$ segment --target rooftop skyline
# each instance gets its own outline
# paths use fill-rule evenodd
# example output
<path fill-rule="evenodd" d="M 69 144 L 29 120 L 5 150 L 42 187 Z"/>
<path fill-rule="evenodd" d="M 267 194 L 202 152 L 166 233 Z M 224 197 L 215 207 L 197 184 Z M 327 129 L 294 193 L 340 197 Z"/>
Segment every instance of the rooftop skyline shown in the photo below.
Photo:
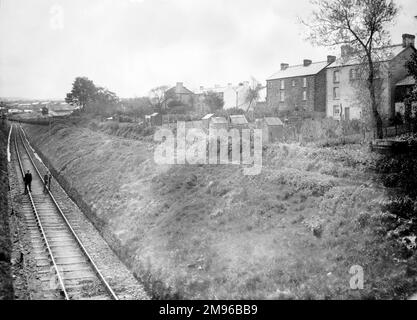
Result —
<path fill-rule="evenodd" d="M 307 17 L 312 9 L 308 0 L 290 2 L 281 0 L 262 0 L 254 2 L 247 0 L 91 0 L 87 1 L 39 0 L 35 2 L 27 0 L 0 0 L 0 96 L 36 99 L 64 99 L 76 76 L 86 76 L 98 85 L 107 87 L 122 97 L 146 96 L 151 88 L 161 85 L 173 85 L 177 82 L 183 82 L 186 87 L 193 90 L 202 86 L 211 87 L 250 80 L 251 76 L 264 83 L 266 79 L 279 70 L 281 63 L 301 64 L 304 59 L 325 62 L 327 55 L 338 55 L 340 51 L 322 47 L 314 47 L 305 39 L 303 26 L 298 23 L 298 17 Z M 403 7 L 392 31 L 392 43 L 400 43 L 402 33 L 417 34 L 417 21 L 414 17 L 417 10 L 416 0 L 402 0 L 396 2 Z"/>

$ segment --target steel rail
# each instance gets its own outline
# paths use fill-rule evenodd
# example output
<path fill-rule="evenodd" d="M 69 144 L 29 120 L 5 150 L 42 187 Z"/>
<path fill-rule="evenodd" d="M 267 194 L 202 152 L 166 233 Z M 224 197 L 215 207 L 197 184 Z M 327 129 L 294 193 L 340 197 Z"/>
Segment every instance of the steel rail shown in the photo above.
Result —
<path fill-rule="evenodd" d="M 94 271 L 104 285 L 107 291 L 111 296 L 115 300 L 119 300 L 119 299 L 104 277 L 85 247 L 68 220 L 66 216 L 57 202 L 51 191 L 47 188 L 48 193 L 61 216 L 64 220 L 71 233 L 75 239 L 78 245 L 89 261 L 92 266 Z M 39 177 L 44 184 L 45 182 L 42 176 L 34 162 L 34 161 L 27 148 L 19 131 L 19 135 L 22 140 L 23 146 L 27 153 L 29 158 Z M 26 138 L 26 135 L 22 128 L 19 129 L 23 131 L 27 143 L 29 144 Z"/>
<path fill-rule="evenodd" d="M 65 300 L 70 300 L 60 273 L 50 246 L 39 215 L 34 202 L 33 199 L 31 191 L 25 186 L 25 191 L 29 192 L 28 193 L 32 208 L 34 212 L 37 223 L 41 233 L 46 245 L 48 253 L 50 257 L 58 279 L 61 289 L 64 294 Z M 19 166 L 21 170 L 22 176 L 24 176 L 24 170 L 20 155 L 18 148 L 16 136 L 15 134 L 14 139 L 16 152 L 19 164 Z"/>

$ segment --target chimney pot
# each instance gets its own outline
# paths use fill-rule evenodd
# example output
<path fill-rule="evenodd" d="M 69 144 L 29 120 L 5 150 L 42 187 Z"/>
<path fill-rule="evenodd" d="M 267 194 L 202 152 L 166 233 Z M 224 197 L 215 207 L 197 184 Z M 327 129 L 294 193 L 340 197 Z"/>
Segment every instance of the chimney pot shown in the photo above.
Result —
<path fill-rule="evenodd" d="M 312 61 L 307 59 L 304 59 L 303 63 L 304 67 L 308 67 L 309 66 L 312 64 Z"/>
<path fill-rule="evenodd" d="M 403 47 L 405 48 L 411 46 L 415 47 L 415 36 L 410 34 L 404 34 L 402 35 L 403 41 Z"/>
<path fill-rule="evenodd" d="M 282 71 L 286 70 L 289 66 L 289 64 L 285 63 L 281 63 L 281 69 Z"/>
<path fill-rule="evenodd" d="M 336 57 L 334 56 L 329 55 L 328 54 L 327 59 L 328 64 L 334 63 L 336 61 Z"/>

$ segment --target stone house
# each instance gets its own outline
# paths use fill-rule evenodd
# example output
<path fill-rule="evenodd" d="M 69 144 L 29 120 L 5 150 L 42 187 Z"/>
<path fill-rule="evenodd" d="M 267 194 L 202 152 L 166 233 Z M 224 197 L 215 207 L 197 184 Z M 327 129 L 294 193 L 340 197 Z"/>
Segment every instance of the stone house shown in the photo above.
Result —
<path fill-rule="evenodd" d="M 246 111 L 251 107 L 247 101 L 248 94 L 251 87 L 249 82 L 245 81 L 236 85 L 230 83 L 226 86 L 215 85 L 213 88 L 206 88 L 202 86 L 200 87 L 199 91 L 198 91 L 200 95 L 204 95 L 204 93 L 211 92 L 217 93 L 224 101 L 224 105 L 223 109 L 226 110 L 237 108 Z"/>
<path fill-rule="evenodd" d="M 341 56 L 333 63 L 327 67 L 327 107 L 326 116 L 337 120 L 346 119 L 346 120 L 361 119 L 370 110 L 364 110 L 363 106 L 368 104 L 366 102 L 369 94 L 366 89 L 366 77 L 365 64 L 360 62 L 358 58 L 351 53 L 351 49 L 347 46 L 342 46 L 341 51 Z M 404 34 L 402 43 L 378 49 L 375 53 L 375 61 L 377 68 L 376 78 L 377 101 L 379 105 L 381 115 L 385 118 L 392 118 L 395 114 L 396 93 L 397 85 L 400 81 L 407 77 L 408 73 L 405 65 L 415 50 L 415 36 Z"/>
<path fill-rule="evenodd" d="M 166 99 L 163 106 L 164 109 L 168 109 L 171 103 L 178 103 L 178 105 L 183 105 L 187 106 L 191 108 L 194 107 L 195 96 L 194 92 L 193 92 L 185 87 L 182 82 L 178 82 L 175 87 L 173 87 L 166 91 L 165 95 Z"/>
<path fill-rule="evenodd" d="M 267 95 L 266 100 L 268 108 L 278 108 L 281 115 L 290 116 L 299 113 L 305 116 L 309 116 L 318 115 L 324 117 L 326 112 L 326 67 L 337 60 L 335 56 L 328 56 L 326 61 L 318 62 L 314 63 L 310 60 L 304 60 L 303 64 L 291 66 L 285 63 L 281 63 L 281 69 L 267 80 Z"/>

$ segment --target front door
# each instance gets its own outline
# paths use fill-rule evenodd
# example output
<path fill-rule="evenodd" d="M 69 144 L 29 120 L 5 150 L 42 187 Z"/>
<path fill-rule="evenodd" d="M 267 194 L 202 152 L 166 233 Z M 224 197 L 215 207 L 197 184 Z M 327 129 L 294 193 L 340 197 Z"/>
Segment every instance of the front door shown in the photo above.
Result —
<path fill-rule="evenodd" d="M 350 108 L 345 108 L 345 119 L 346 121 L 350 121 Z"/>

